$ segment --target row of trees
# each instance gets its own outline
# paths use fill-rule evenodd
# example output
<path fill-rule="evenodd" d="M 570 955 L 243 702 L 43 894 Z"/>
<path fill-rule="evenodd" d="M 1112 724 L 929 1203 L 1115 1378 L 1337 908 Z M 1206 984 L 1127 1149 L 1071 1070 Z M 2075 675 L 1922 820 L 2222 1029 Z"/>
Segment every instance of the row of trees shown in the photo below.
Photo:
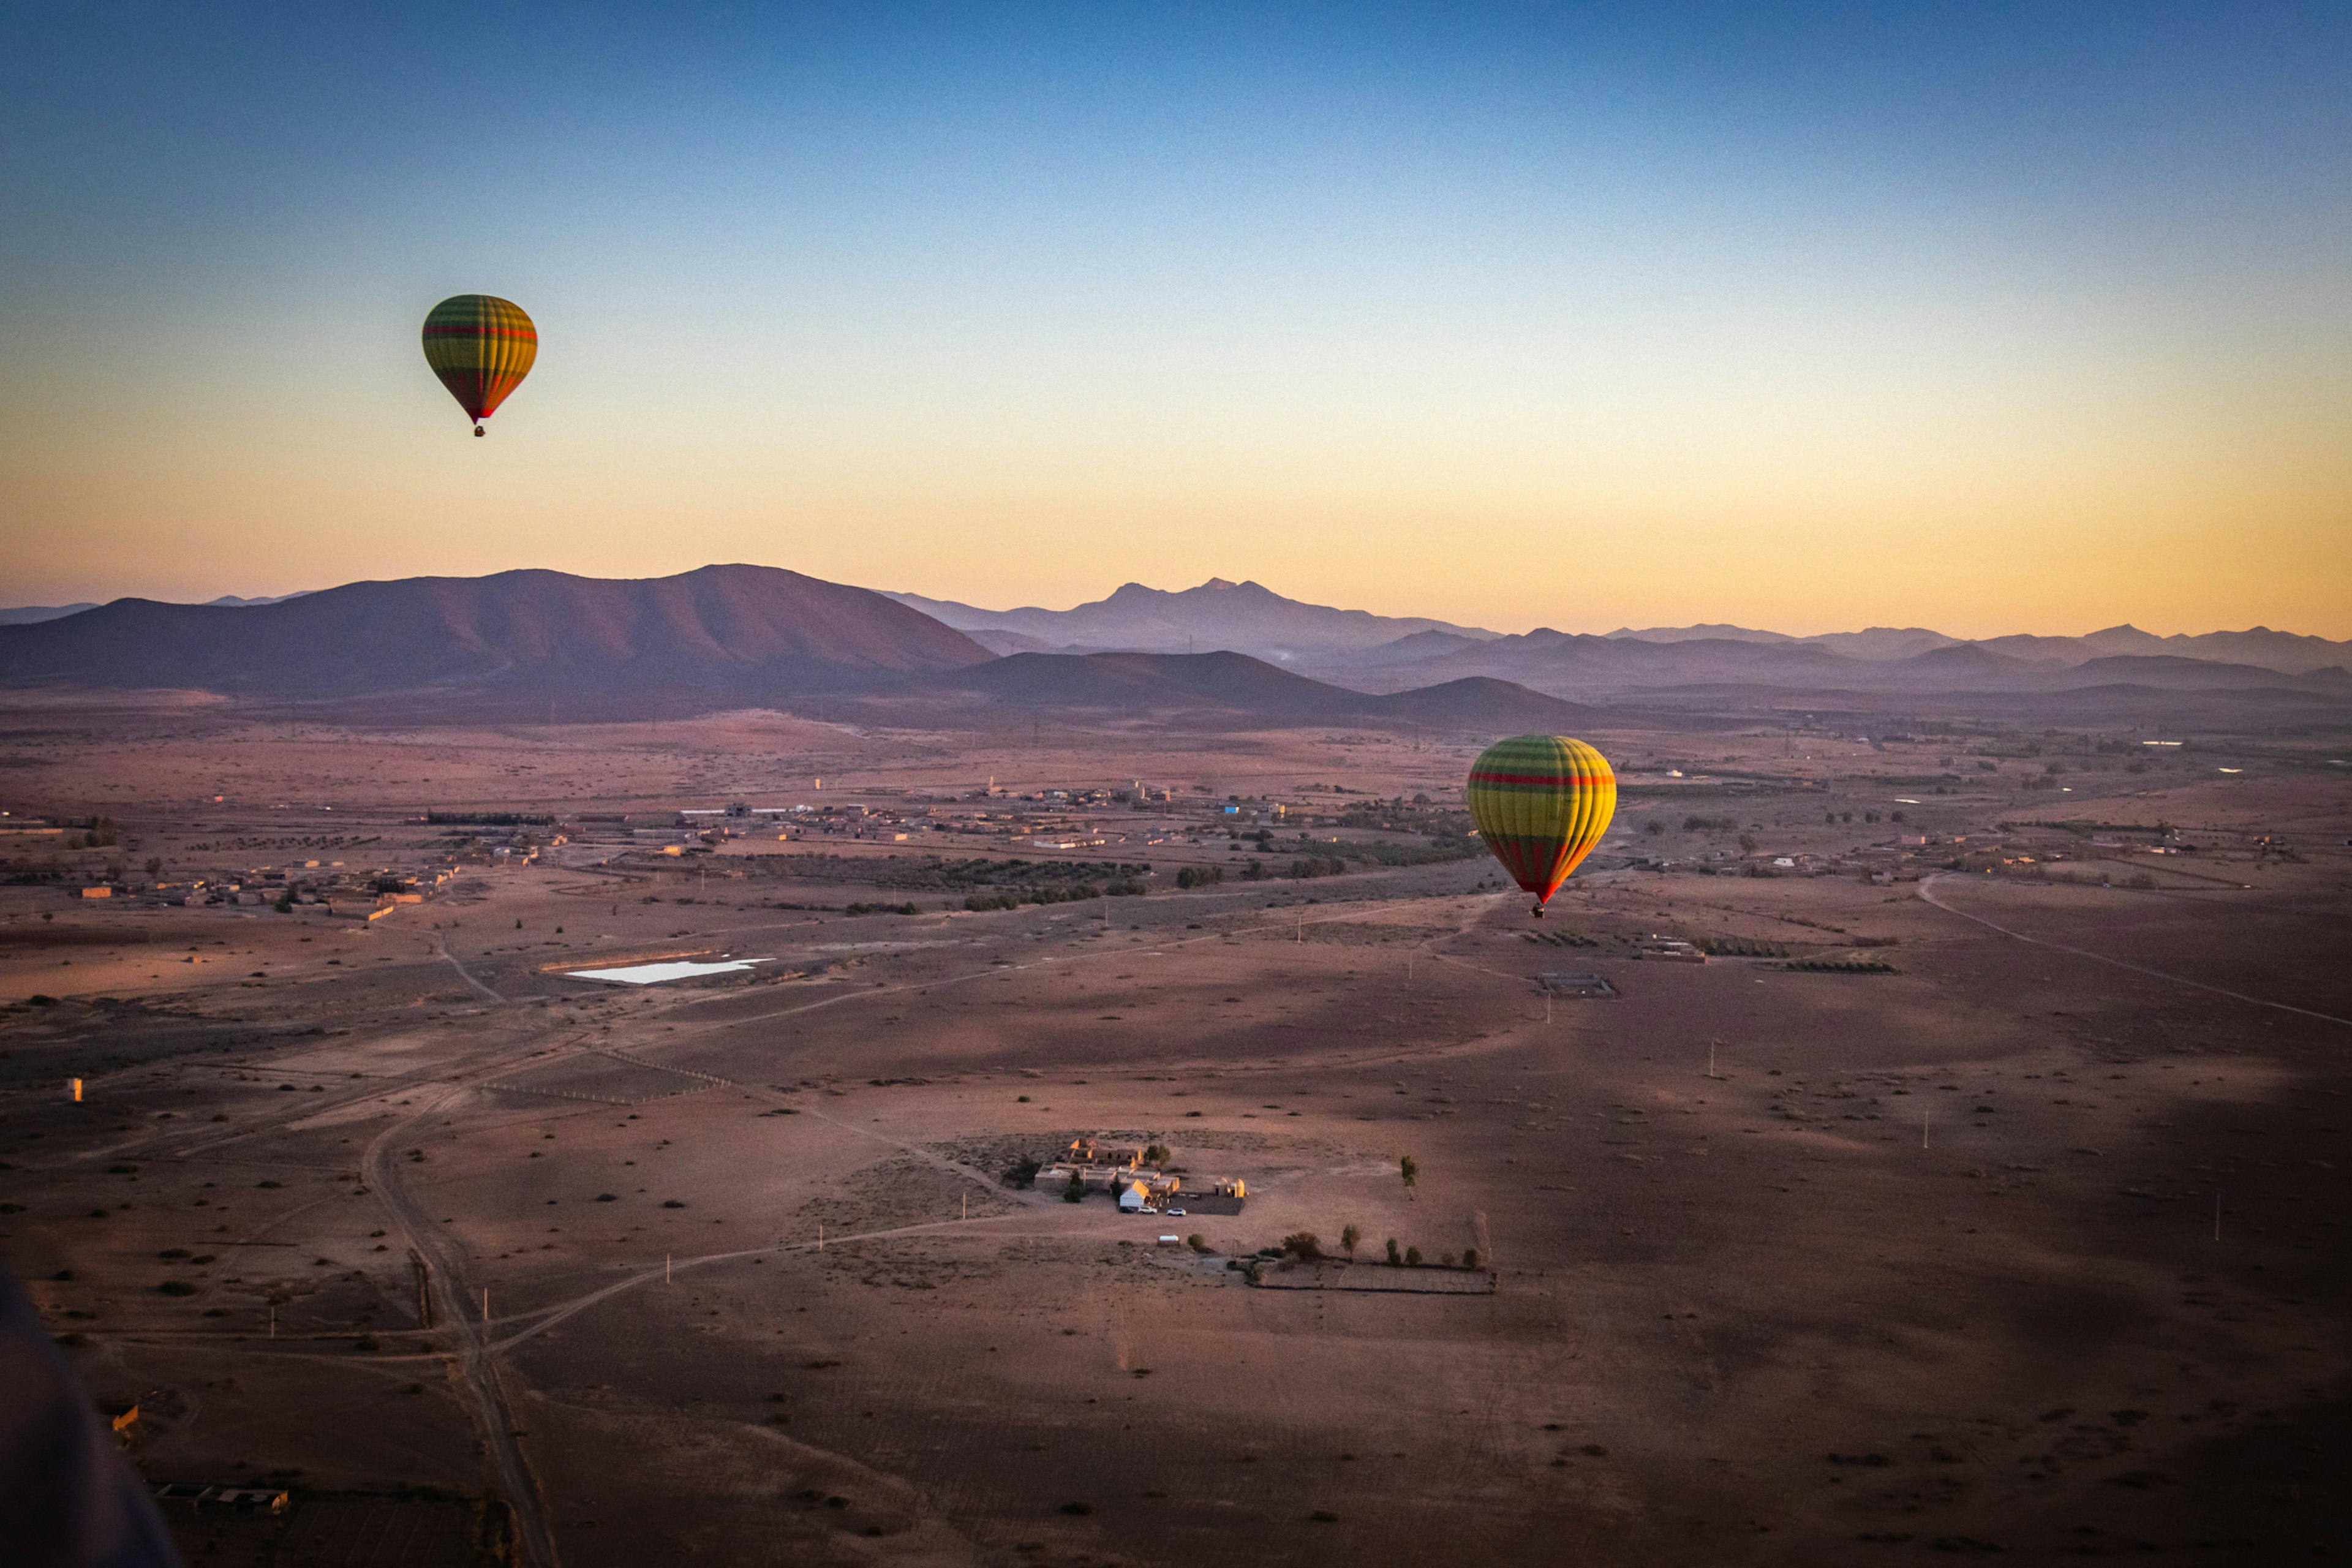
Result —
<path fill-rule="evenodd" d="M 1087 900 L 1103 897 L 1128 897 L 1146 895 L 1149 885 L 1139 879 L 1120 879 L 1100 888 L 1091 883 L 1034 885 L 995 893 L 975 894 L 965 899 L 962 908 L 971 911 L 1011 910 L 1030 904 L 1039 905 Z"/>
<path fill-rule="evenodd" d="M 1302 1230 L 1284 1238 L 1281 1246 L 1283 1253 L 1304 1262 L 1318 1261 L 1327 1256 L 1316 1233 Z M 1386 1263 L 1399 1267 L 1423 1267 L 1428 1261 L 1419 1246 L 1402 1246 L 1394 1237 L 1385 1241 Z M 1351 1224 L 1345 1227 L 1339 1241 L 1342 1251 L 1351 1262 L 1363 1238 L 1360 1227 Z M 1470 1247 L 1459 1256 L 1458 1267 L 1473 1270 L 1484 1267 L 1488 1259 L 1478 1247 Z M 1457 1258 L 1452 1250 L 1440 1253 L 1437 1266 L 1451 1268 L 1457 1266 Z"/>

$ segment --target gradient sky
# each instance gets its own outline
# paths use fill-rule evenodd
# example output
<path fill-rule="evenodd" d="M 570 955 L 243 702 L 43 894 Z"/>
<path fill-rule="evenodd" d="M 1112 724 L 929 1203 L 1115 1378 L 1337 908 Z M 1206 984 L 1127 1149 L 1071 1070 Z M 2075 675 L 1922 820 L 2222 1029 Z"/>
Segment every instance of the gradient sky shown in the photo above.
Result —
<path fill-rule="evenodd" d="M 1958 635 L 2269 626 L 2352 637 L 2352 5 L 2046 4 L 1838 6 L 699 5 L 682 20 L 645 7 L 12 6 L 0 20 L 0 603 L 277 593 L 362 578 L 542 567 L 650 576 L 733 559 L 1003 607 L 1244 575 L 1305 599 L 1517 629 L 1734 621 L 1797 632 L 1924 623 Z M 539 367 L 478 440 L 422 362 L 416 327 L 436 300 L 478 289 L 521 302 L 541 329 Z"/>

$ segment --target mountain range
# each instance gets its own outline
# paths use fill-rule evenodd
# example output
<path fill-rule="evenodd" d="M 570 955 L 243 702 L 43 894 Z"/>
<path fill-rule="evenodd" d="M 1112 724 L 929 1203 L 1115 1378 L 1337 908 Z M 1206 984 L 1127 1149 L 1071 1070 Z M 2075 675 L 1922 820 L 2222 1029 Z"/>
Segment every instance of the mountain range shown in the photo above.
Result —
<path fill-rule="evenodd" d="M 2343 661 L 2291 674 L 2263 665 L 2172 654 L 2104 654 L 2070 647 L 2058 654 L 2010 652 L 1990 642 L 1948 641 L 1922 651 L 1868 658 L 1835 651 L 1819 639 L 1759 639 L 1703 635 L 1669 640 L 1577 635 L 1541 630 L 1455 647 L 1424 644 L 1424 656 L 1362 671 L 1357 683 L 1380 688 L 1422 685 L 1475 675 L 1495 677 L 1581 700 L 1628 701 L 1662 693 L 1709 689 L 1887 695 L 2053 693 L 2114 685 L 2181 691 L 2279 689 L 2333 700 L 2352 698 L 2352 675 Z"/>
<path fill-rule="evenodd" d="M 623 718 L 821 698 L 830 711 L 846 700 L 947 728 L 1051 710 L 1106 717 L 1174 719 L 1215 728 L 1338 721 L 1475 729 L 1563 727 L 1590 718 L 1591 710 L 1500 681 L 1469 677 L 1424 691 L 1376 695 L 1316 681 L 1236 652 L 994 655 L 948 626 L 883 595 L 763 566 L 721 565 L 656 580 L 605 581 L 546 571 L 358 584 L 257 605 L 184 605 L 130 598 L 33 624 L 0 625 L 0 685 L 201 689 L 244 698 L 303 702 L 402 717 L 530 714 L 559 706 L 565 719 Z"/>
<path fill-rule="evenodd" d="M 1521 637 L 1423 617 L 1391 617 L 1292 601 L 1256 583 L 1213 579 L 1193 588 L 1170 593 L 1129 582 L 1106 598 L 1062 611 L 1028 607 L 998 612 L 903 592 L 887 595 L 960 629 L 995 652 L 1236 651 L 1282 665 L 1334 673 L 1362 668 L 1394 668 L 1484 646 L 1500 657 L 1515 643 L 1570 636 L 1542 627 Z M 2011 636 L 1968 640 L 1925 628 L 1880 627 L 1802 637 L 1725 624 L 1621 629 L 1605 634 L 1605 640 L 1660 644 L 1716 642 L 1814 649 L 1860 662 L 1898 660 L 1951 647 L 1977 647 L 2024 661 L 2071 668 L 2108 657 L 2173 656 L 2297 674 L 2352 664 L 2352 644 L 2256 627 L 2244 631 L 2158 637 L 2126 624 L 2079 637 Z"/>
<path fill-rule="evenodd" d="M 2158 636 L 2126 624 L 2074 637 L 2014 634 L 1985 639 L 1961 639 L 1923 628 L 1873 627 L 1863 631 L 1798 637 L 1731 626 L 1698 626 L 1676 628 L 1620 629 L 1606 635 L 1613 639 L 1671 643 L 1697 640 L 1730 640 L 1769 645 L 1803 645 L 1862 659 L 1900 658 L 1954 646 L 1974 646 L 2023 659 L 2077 666 L 2100 658 L 2171 656 L 2249 665 L 2294 674 L 2352 663 L 2352 644 L 2256 626 L 2245 631 Z"/>
<path fill-rule="evenodd" d="M 1171 593 L 1129 582 L 1105 599 L 1062 611 L 1028 607 L 999 612 L 906 593 L 887 595 L 966 633 L 998 652 L 1239 652 L 1281 665 L 1339 654 L 1369 652 L 1407 636 L 1433 632 L 1473 641 L 1493 638 L 1499 634 L 1422 617 L 1393 617 L 1294 601 L 1256 584 L 1213 578 L 1193 588 Z"/>
<path fill-rule="evenodd" d="M 0 626 L 24 625 L 61 618 L 100 606 L 96 602 L 79 602 L 63 605 L 34 605 L 0 607 Z M 252 597 L 224 595 L 206 602 L 209 606 L 248 607 L 282 602 L 286 599 L 304 596 L 299 593 L 286 595 Z"/>
<path fill-rule="evenodd" d="M 1076 609 L 1001 611 L 833 584 L 777 568 L 734 564 L 647 580 L 600 580 L 549 571 L 361 583 L 277 600 L 190 605 L 129 598 L 30 622 L 0 611 L 0 685 L 199 688 L 239 697 L 402 706 L 405 711 L 560 708 L 574 720 L 827 696 L 885 703 L 951 726 L 960 712 L 1055 708 L 1108 715 L 1187 714 L 1221 722 L 1391 722 L 1475 728 L 1562 726 L 1598 705 L 1739 710 L 1791 706 L 1982 710 L 1988 702 L 2038 713 L 2340 713 L 2352 700 L 2352 645 L 2264 629 L 2161 637 L 2123 626 L 2077 637 L 2014 636 L 1968 641 L 1915 626 L 1800 637 L 1724 624 L 1572 635 L 1548 628 L 1519 634 L 1304 604 L 1255 584 L 1216 580 L 1177 593 L 1132 584 Z"/>
<path fill-rule="evenodd" d="M 353 584 L 259 605 L 181 605 L 129 598 L 41 624 L 0 626 L 0 681 L 142 688 L 193 687 L 236 695 L 320 700 L 443 690 L 482 701 L 562 700 L 607 706 L 643 698 L 752 700 L 784 692 L 850 689 L 883 679 L 957 668 L 994 657 L 950 627 L 874 593 L 765 566 L 718 565 L 663 579 L 615 581 L 531 569 L 478 578 L 430 577 Z"/>

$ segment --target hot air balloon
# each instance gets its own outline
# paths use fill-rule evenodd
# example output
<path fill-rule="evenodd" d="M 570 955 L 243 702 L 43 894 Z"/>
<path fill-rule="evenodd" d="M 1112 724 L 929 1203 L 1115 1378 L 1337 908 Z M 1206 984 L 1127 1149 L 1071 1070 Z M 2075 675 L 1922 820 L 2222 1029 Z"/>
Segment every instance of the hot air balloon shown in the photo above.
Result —
<path fill-rule="evenodd" d="M 1536 897 L 1533 914 L 1540 919 L 1548 900 L 1603 835 L 1613 814 L 1617 788 L 1612 769 L 1598 751 L 1584 742 L 1563 736 L 1527 735 L 1503 740 L 1486 749 L 1474 763 L 1465 788 L 1468 810 L 1491 852 L 1521 888 Z"/>
<path fill-rule="evenodd" d="M 430 311 L 422 329 L 423 348 L 429 365 L 475 423 L 475 437 L 485 435 L 480 422 L 490 416 L 528 374 L 534 363 L 538 340 L 533 321 L 519 306 L 499 297 L 466 293 L 445 300 Z"/>

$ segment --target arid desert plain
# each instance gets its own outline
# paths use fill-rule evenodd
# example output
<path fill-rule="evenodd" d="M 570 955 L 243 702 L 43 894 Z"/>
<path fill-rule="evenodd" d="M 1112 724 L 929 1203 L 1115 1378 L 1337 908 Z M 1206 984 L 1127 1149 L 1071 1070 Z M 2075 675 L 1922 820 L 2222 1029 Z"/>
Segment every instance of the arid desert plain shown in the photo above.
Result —
<path fill-rule="evenodd" d="M 2352 1128 L 2352 741 L 1984 722 L 1863 737 L 1852 722 L 1658 721 L 1592 736 L 1620 768 L 1618 826 L 1540 923 L 1464 833 L 1460 778 L 1486 735 L 1296 730 L 1234 734 L 1026 724 L 1001 734 L 897 730 L 748 710 L 658 724 L 358 729 L 226 703 L 14 698 L 5 719 L 5 822 L 0 931 L 0 1247 L 95 1398 L 139 1408 L 121 1438 L 148 1481 L 284 1491 L 284 1510 L 166 1508 L 192 1563 L 1896 1563 L 1954 1553 L 2259 1563 L 2352 1555 L 2348 1132 Z M 1177 1178 L 1146 1214 L 1038 1172 L 1087 1140 Z M 709 967 L 643 985 L 579 974 L 667 963 Z"/>

